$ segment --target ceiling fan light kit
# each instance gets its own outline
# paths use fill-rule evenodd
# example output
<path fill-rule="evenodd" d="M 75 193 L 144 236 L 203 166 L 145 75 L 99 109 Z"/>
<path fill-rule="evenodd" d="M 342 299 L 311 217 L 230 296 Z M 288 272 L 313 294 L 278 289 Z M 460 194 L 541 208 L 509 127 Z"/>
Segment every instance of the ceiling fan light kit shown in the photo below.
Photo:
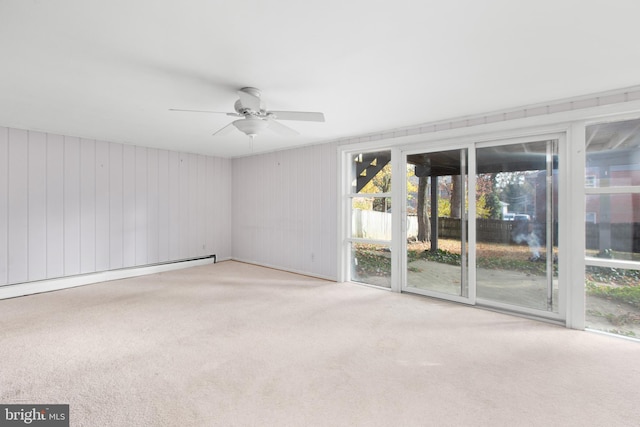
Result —
<path fill-rule="evenodd" d="M 244 119 L 239 119 L 231 123 L 239 130 L 247 135 L 252 139 L 258 134 L 268 127 L 269 127 L 269 123 L 265 120 L 252 116 L 248 116 Z"/>
<path fill-rule="evenodd" d="M 214 133 L 213 135 L 222 135 L 227 133 L 234 127 L 247 135 L 252 139 L 267 128 L 281 135 L 298 135 L 297 131 L 275 120 L 290 120 L 324 122 L 324 114 L 320 112 L 278 111 L 270 111 L 266 109 L 266 105 L 261 97 L 261 92 L 258 88 L 246 87 L 237 91 L 239 98 L 234 105 L 235 113 L 198 110 L 169 109 L 172 111 L 193 112 L 199 112 L 219 114 L 224 114 L 234 117 L 242 117 L 241 119 L 235 120 Z"/>

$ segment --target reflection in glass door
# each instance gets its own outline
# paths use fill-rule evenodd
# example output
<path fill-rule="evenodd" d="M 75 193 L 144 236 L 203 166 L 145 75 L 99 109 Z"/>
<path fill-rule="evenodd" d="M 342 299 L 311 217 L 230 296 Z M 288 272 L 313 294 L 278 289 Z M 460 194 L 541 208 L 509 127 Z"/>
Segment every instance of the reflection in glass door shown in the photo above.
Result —
<path fill-rule="evenodd" d="M 543 140 L 538 141 L 481 148 L 476 149 L 476 289 L 478 302 L 489 305 L 510 307 L 519 311 L 545 312 L 558 313 L 557 226 L 557 184 L 558 140 Z"/>
<path fill-rule="evenodd" d="M 407 154 L 407 215 L 406 220 L 407 253 L 405 290 L 460 301 L 467 301 L 469 292 L 467 274 L 467 215 L 466 211 L 467 185 L 467 149 L 427 153 Z"/>

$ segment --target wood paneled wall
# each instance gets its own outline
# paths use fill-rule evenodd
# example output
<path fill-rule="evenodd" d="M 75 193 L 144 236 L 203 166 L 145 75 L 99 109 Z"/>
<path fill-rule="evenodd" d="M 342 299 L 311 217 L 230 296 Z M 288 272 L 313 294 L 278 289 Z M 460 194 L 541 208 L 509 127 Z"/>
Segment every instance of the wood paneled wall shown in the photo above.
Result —
<path fill-rule="evenodd" d="M 236 159 L 233 160 L 233 257 L 239 260 L 332 279 L 337 278 L 337 144 L 329 143 Z"/>
<path fill-rule="evenodd" d="M 12 284 L 192 258 L 214 254 L 220 259 L 231 258 L 231 160 L 8 128 L 0 127 L 0 285 Z"/>

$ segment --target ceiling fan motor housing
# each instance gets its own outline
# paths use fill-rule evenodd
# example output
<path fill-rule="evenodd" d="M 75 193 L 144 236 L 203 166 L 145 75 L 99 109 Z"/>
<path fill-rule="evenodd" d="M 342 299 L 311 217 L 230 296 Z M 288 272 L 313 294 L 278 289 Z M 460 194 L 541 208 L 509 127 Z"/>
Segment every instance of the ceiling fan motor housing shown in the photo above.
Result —
<path fill-rule="evenodd" d="M 234 109 L 240 114 L 247 115 L 263 115 L 266 111 L 266 105 L 261 98 L 261 93 L 259 89 L 250 87 L 246 87 L 241 89 L 238 93 L 240 93 L 240 99 L 237 100 L 234 105 Z M 242 102 L 243 97 L 241 93 L 245 93 L 251 96 L 249 99 L 250 103 L 255 105 L 244 105 Z M 247 96 L 243 98 L 247 100 Z M 258 105 L 258 109 L 254 108 Z"/>

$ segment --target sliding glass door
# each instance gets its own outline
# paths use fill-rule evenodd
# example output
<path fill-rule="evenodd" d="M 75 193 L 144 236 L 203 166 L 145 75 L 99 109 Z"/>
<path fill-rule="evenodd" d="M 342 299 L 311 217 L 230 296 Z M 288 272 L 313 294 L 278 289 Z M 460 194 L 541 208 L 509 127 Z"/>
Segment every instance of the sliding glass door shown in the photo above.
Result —
<path fill-rule="evenodd" d="M 526 142 L 510 143 L 481 147 L 476 150 L 476 286 L 478 303 L 541 315 L 543 313 L 558 313 L 558 248 L 557 244 L 558 218 L 558 139 L 542 139 Z"/>
<path fill-rule="evenodd" d="M 558 167 L 559 137 L 542 137 L 517 140 L 484 142 L 453 150 L 414 152 L 404 152 L 406 171 L 403 237 L 404 250 L 402 290 L 450 300 L 561 320 L 558 268 Z"/>
<path fill-rule="evenodd" d="M 404 289 L 413 292 L 463 302 L 471 302 L 469 297 L 467 200 L 468 192 L 468 149 L 451 150 L 410 154 L 406 156 L 406 243 L 406 264 Z"/>

